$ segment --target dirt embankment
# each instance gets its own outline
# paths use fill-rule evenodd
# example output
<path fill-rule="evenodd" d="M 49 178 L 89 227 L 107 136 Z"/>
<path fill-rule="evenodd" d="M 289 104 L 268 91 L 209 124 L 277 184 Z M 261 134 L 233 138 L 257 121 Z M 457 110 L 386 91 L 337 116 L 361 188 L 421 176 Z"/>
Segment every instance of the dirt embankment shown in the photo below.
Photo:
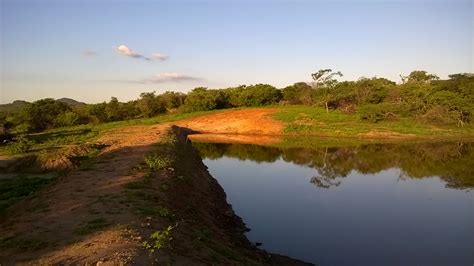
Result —
<path fill-rule="evenodd" d="M 214 114 L 207 115 L 180 121 L 176 123 L 177 126 L 189 128 L 200 133 L 217 134 L 231 134 L 254 135 L 260 135 L 277 136 L 281 135 L 284 127 L 284 125 L 280 122 L 270 118 L 270 114 L 274 113 L 277 109 L 268 109 L 256 109 L 232 110 Z"/>
<path fill-rule="evenodd" d="M 36 264 L 81 264 L 100 261 L 117 262 L 127 262 L 132 258 L 146 256 L 139 240 L 139 232 L 132 228 L 142 222 L 127 205 L 124 184 L 141 179 L 144 175 L 131 170 L 142 162 L 144 154 L 150 149 L 151 145 L 157 142 L 166 131 L 166 126 L 134 127 L 112 132 L 98 141 L 110 146 L 90 164 L 71 171 L 37 194 L 13 206 L 0 220 L 0 261 L 2 265 L 24 262 Z"/>
<path fill-rule="evenodd" d="M 102 137 L 99 142 L 109 145 L 92 163 L 70 172 L 45 189 L 14 206 L 0 219 L 0 264 L 5 265 L 21 263 L 34 264 L 74 264 L 97 263 L 116 265 L 121 263 L 143 265 L 161 264 L 190 265 L 229 265 L 254 264 L 303 265 L 304 263 L 287 257 L 269 254 L 253 246 L 244 235 L 246 228 L 241 219 L 235 215 L 226 199 L 225 193 L 214 178 L 210 175 L 198 154 L 187 140 L 187 130 L 175 128 L 171 132 L 169 125 L 130 127 L 113 131 Z M 175 164 L 160 171 L 150 171 L 144 163 L 144 156 L 150 152 L 176 159 Z M 173 226 L 169 243 L 151 253 L 143 247 L 144 241 L 151 241 L 150 237 L 153 233 L 165 231 L 168 226 Z"/>
<path fill-rule="evenodd" d="M 181 127 L 188 128 L 199 134 L 190 135 L 190 139 L 198 141 L 228 143 L 265 144 L 276 144 L 282 141 L 284 134 L 285 123 L 272 118 L 271 115 L 279 110 L 272 108 L 251 108 L 253 109 L 235 110 L 227 110 L 222 112 L 200 116 L 179 121 L 178 120 L 175 124 Z M 412 140 L 418 137 L 413 134 L 404 134 L 386 130 L 383 131 L 375 130 L 368 131 L 370 132 L 346 136 L 346 137 L 368 140 Z M 316 130 L 313 132 L 303 132 L 301 137 L 323 137 L 328 136 Z M 296 121 L 296 123 L 306 125 L 301 121 Z M 309 125 L 312 125 L 312 120 Z M 298 136 L 297 134 L 292 136 Z"/>
<path fill-rule="evenodd" d="M 190 135 L 189 139 L 197 141 L 231 143 L 262 144 L 275 144 L 281 142 L 281 137 L 283 132 L 284 124 L 270 117 L 271 114 L 277 111 L 276 109 L 246 109 L 244 110 L 231 110 L 183 120 L 175 123 L 178 126 L 191 129 L 195 133 L 200 133 Z"/>

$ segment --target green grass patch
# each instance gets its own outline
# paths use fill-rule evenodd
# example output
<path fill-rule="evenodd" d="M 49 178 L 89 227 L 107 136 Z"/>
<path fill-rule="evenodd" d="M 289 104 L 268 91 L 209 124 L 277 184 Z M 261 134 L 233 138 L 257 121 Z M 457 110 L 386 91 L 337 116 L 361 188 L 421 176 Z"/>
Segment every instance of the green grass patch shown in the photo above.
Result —
<path fill-rule="evenodd" d="M 25 251 L 33 251 L 42 249 L 50 245 L 50 243 L 41 239 L 33 238 L 22 238 L 12 237 L 8 237 L 6 238 L 0 239 L 0 248 L 3 249 L 15 249 Z"/>
<path fill-rule="evenodd" d="M 105 218 L 95 218 L 79 225 L 74 231 L 75 234 L 80 235 L 85 235 L 93 233 L 101 230 L 111 225 L 110 221 L 109 223 Z"/>
<path fill-rule="evenodd" d="M 23 199 L 33 194 L 37 191 L 43 188 L 56 179 L 56 175 L 18 175 L 16 176 L 8 177 L 4 177 L 0 178 L 0 214 L 4 213 L 6 209 Z"/>
<path fill-rule="evenodd" d="M 285 123 L 284 131 L 285 135 L 309 135 L 333 137 L 345 137 L 352 138 L 368 132 L 386 132 L 404 134 L 411 134 L 416 137 L 427 138 L 449 138 L 470 137 L 474 137 L 474 129 L 470 124 L 463 127 L 449 126 L 439 126 L 435 127 L 429 124 L 419 122 L 412 118 L 400 118 L 390 121 L 383 121 L 375 123 L 360 119 L 356 114 L 346 114 L 338 110 L 330 110 L 328 114 L 324 108 L 317 107 L 296 105 L 297 106 L 289 106 L 279 107 L 279 111 L 274 114 L 272 117 Z"/>
<path fill-rule="evenodd" d="M 93 142 L 103 134 L 110 130 L 135 125 L 151 125 L 160 123 L 171 122 L 217 112 L 226 111 L 224 110 L 215 110 L 211 111 L 207 111 L 188 113 L 181 113 L 165 114 L 150 118 L 146 118 L 95 124 L 79 125 L 75 126 L 63 127 L 53 129 L 39 133 L 28 134 L 25 139 L 29 141 L 29 146 L 27 150 L 16 150 L 14 154 L 22 154 L 31 150 L 34 152 L 44 149 L 48 149 L 71 144 L 83 144 L 87 142 Z M 10 153 L 7 147 L 9 145 L 0 146 L 0 155 L 9 155 Z"/>
<path fill-rule="evenodd" d="M 207 242 L 211 240 L 212 236 L 212 233 L 210 229 L 206 227 L 202 227 L 204 228 L 199 228 L 194 231 L 194 234 L 195 240 L 203 242 Z"/>

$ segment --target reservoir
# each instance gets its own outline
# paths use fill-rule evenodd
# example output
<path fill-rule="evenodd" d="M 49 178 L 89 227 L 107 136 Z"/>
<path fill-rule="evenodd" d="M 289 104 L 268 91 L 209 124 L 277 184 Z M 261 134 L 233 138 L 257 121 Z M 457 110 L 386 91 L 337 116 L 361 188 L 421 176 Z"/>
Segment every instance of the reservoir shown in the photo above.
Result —
<path fill-rule="evenodd" d="M 244 144 L 233 144 L 193 142 L 212 176 L 216 178 L 227 194 L 227 200 L 251 230 L 247 235 L 250 241 L 262 243 L 262 248 L 270 252 L 284 255 L 321 265 L 471 265 L 474 261 L 474 161 L 474 142 L 460 142 L 383 144 L 357 144 L 345 146 L 275 147 Z"/>

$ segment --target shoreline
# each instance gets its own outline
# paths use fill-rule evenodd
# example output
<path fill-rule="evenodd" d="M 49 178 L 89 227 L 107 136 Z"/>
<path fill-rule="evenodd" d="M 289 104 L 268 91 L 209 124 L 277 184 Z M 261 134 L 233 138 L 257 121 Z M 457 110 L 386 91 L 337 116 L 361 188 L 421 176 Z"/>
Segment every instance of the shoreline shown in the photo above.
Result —
<path fill-rule="evenodd" d="M 228 203 L 225 192 L 214 177 L 210 175 L 199 154 L 187 137 L 190 131 L 169 124 L 157 126 L 122 129 L 112 132 L 101 139 L 108 146 L 84 168 L 73 169 L 44 188 L 18 202 L 5 212 L 0 222 L 0 263 L 8 265 L 21 263 L 30 264 L 83 264 L 92 263 L 144 265 L 164 264 L 191 265 L 313 265 L 284 255 L 274 254 L 258 248 L 256 243 L 250 243 L 245 234 L 249 229 Z M 175 159 L 170 165 L 158 170 L 150 170 L 144 160 L 148 153 Z M 167 239 L 152 252 L 144 246 L 154 234 L 162 234 L 170 227 L 172 228 Z"/>

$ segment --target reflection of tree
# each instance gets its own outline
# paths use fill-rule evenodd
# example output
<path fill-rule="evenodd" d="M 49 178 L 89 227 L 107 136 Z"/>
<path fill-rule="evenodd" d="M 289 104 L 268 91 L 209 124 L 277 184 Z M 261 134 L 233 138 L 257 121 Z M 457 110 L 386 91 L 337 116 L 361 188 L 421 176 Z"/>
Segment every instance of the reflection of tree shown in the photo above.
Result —
<path fill-rule="evenodd" d="M 322 188 L 328 188 L 338 186 L 341 184 L 341 181 L 336 181 L 336 178 L 339 176 L 330 175 L 326 175 L 323 173 L 321 174 L 320 172 L 320 175 L 314 176 L 310 179 L 310 183 Z"/>
<path fill-rule="evenodd" d="M 337 186 L 342 182 L 341 178 L 346 177 L 352 170 L 365 174 L 374 174 L 386 169 L 393 168 L 401 169 L 401 181 L 405 178 L 423 178 L 438 176 L 446 182 L 448 187 L 462 189 L 474 187 L 474 168 L 472 164 L 474 160 L 474 142 L 434 142 L 429 143 L 383 144 L 366 144 L 357 146 L 312 148 L 279 148 L 254 145 L 230 144 L 193 143 L 203 157 L 214 159 L 226 156 L 244 160 L 248 159 L 260 162 L 273 162 L 281 157 L 285 161 L 314 168 L 318 173 L 309 181 L 319 187 L 327 188 Z"/>
<path fill-rule="evenodd" d="M 249 144 L 235 144 L 213 143 L 193 142 L 193 146 L 197 148 L 203 158 L 214 159 L 220 158 L 224 156 L 234 158 L 241 160 L 250 160 L 258 162 L 273 162 L 280 158 L 281 152 L 278 148 Z"/>

